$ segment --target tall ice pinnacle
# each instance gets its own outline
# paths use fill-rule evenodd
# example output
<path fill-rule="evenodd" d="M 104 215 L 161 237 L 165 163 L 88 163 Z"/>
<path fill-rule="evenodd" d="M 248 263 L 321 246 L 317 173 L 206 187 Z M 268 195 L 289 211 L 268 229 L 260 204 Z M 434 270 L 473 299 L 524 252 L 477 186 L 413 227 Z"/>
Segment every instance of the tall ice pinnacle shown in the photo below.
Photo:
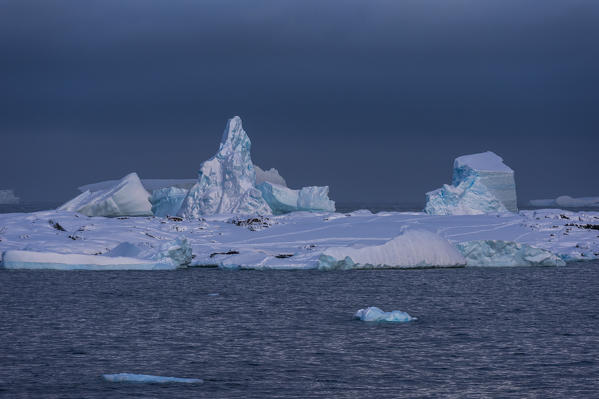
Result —
<path fill-rule="evenodd" d="M 270 208 L 263 198 L 261 192 L 255 188 L 256 175 L 250 154 L 251 142 L 243 128 L 241 118 L 235 116 L 228 121 L 222 137 L 219 149 L 215 156 L 204 162 L 200 167 L 198 182 L 192 187 L 184 200 L 178 215 L 186 217 L 195 218 L 206 215 L 231 213 L 240 214 L 253 214 L 268 215 L 272 213 Z"/>

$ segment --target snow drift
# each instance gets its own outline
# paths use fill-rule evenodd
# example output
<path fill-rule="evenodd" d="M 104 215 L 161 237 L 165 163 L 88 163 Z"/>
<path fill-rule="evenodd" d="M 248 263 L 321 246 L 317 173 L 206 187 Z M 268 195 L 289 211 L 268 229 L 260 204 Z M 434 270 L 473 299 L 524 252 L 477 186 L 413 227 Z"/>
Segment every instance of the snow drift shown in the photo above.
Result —
<path fill-rule="evenodd" d="M 335 269 L 372 268 L 387 268 L 434 267 L 453 267 L 465 265 L 466 261 L 462 256 L 447 240 L 436 234 L 427 230 L 411 229 L 404 229 L 400 235 L 381 245 L 354 247 L 335 247 L 326 249 L 320 256 L 318 260 L 318 268 L 322 270 Z"/>

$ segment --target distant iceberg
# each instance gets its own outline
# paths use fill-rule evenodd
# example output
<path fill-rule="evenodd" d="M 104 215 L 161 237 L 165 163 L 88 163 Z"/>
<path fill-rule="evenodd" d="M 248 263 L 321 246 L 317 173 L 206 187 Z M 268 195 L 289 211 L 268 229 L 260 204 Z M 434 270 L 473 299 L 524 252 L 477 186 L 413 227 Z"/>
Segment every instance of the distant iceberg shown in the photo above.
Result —
<path fill-rule="evenodd" d="M 145 189 L 136 173 L 130 173 L 123 178 L 115 185 L 107 189 L 94 192 L 86 191 L 63 205 L 57 209 L 68 211 L 77 212 L 87 216 L 101 216 L 108 217 L 131 216 L 152 216 L 152 206 L 149 200 L 150 195 Z"/>
<path fill-rule="evenodd" d="M 241 119 L 236 116 L 228 121 L 217 154 L 202 164 L 198 181 L 190 190 L 183 202 L 179 215 L 190 218 L 198 218 L 205 215 L 220 214 L 251 214 L 268 215 L 272 214 L 271 209 L 263 198 L 261 192 L 255 188 L 256 176 L 250 154 L 251 142 L 243 128 Z"/>
<path fill-rule="evenodd" d="M 545 199 L 531 200 L 530 205 L 537 207 L 551 207 L 574 208 L 599 207 L 599 197 L 583 197 L 575 198 L 568 196 L 564 195 L 559 197 L 555 199 Z"/>
<path fill-rule="evenodd" d="M 106 381 L 113 382 L 124 382 L 147 383 L 203 383 L 203 379 L 192 378 L 188 378 L 170 377 L 150 375 L 140 374 L 122 373 L 117 374 L 104 374 L 103 377 Z"/>
<path fill-rule="evenodd" d="M 16 196 L 15 195 L 13 190 L 9 189 L 3 189 L 5 190 L 0 190 L 0 205 L 17 204 L 20 202 L 20 198 Z"/>
<path fill-rule="evenodd" d="M 427 193 L 426 213 L 436 215 L 464 215 L 481 214 L 493 212 L 517 212 L 517 207 L 514 171 L 504 164 L 502 158 L 492 152 L 488 151 L 483 153 L 458 157 L 454 162 L 452 185 L 445 185 L 441 188 Z"/>
<path fill-rule="evenodd" d="M 298 190 L 289 188 L 269 182 L 264 182 L 256 186 L 261 192 L 263 197 L 268 204 L 274 214 L 278 215 L 295 211 L 316 211 L 335 212 L 335 203 L 328 198 L 328 186 L 319 187 L 315 186 L 304 187 Z"/>
<path fill-rule="evenodd" d="M 256 180 L 255 184 L 258 185 L 262 183 L 267 182 L 275 184 L 282 186 L 287 187 L 287 184 L 285 180 L 279 173 L 277 169 L 273 168 L 266 170 L 261 169 L 258 165 L 254 164 L 254 167 L 256 175 Z"/>
<path fill-rule="evenodd" d="M 355 313 L 354 318 L 362 321 L 371 322 L 408 322 L 418 319 L 411 316 L 407 313 L 402 311 L 396 310 L 389 312 L 385 312 L 377 307 L 367 307 L 369 308 L 359 310 Z"/>
<path fill-rule="evenodd" d="M 140 179 L 142 184 L 147 191 L 151 192 L 155 190 L 172 187 L 180 188 L 188 190 L 197 182 L 197 179 Z M 78 190 L 82 192 L 91 191 L 91 192 L 109 189 L 118 184 L 120 180 L 108 180 L 89 184 L 78 187 Z"/>
<path fill-rule="evenodd" d="M 558 256 L 546 250 L 528 245 L 511 241 L 493 240 L 482 240 L 476 241 L 461 242 L 456 245 L 466 260 L 467 266 L 566 266 L 565 261 Z"/>
<path fill-rule="evenodd" d="M 354 247 L 334 247 L 326 249 L 320 256 L 318 260 L 318 268 L 322 270 L 336 269 L 373 268 L 399 268 L 422 267 L 449 267 L 464 266 L 466 262 L 462 255 L 448 241 L 437 234 L 426 230 L 412 229 L 404 229 L 400 235 L 381 245 Z"/>

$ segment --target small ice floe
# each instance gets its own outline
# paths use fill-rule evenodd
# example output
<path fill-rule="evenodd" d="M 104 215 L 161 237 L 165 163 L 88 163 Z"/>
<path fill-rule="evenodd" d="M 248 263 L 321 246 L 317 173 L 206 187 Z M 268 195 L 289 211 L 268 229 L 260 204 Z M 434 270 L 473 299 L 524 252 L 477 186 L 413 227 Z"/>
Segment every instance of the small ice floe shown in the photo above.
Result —
<path fill-rule="evenodd" d="M 209 293 L 208 296 L 212 296 L 215 297 L 213 296 L 218 296 L 221 294 L 217 293 Z"/>
<path fill-rule="evenodd" d="M 189 378 L 182 378 L 174 377 L 158 376 L 141 374 L 121 373 L 116 374 L 104 374 L 103 377 L 106 381 L 113 382 L 124 382 L 147 383 L 203 383 L 203 379 Z"/>
<path fill-rule="evenodd" d="M 354 318 L 362 321 L 373 322 L 407 322 L 417 320 L 417 318 L 411 316 L 407 313 L 402 311 L 396 310 L 389 312 L 385 312 L 377 307 L 367 307 L 369 308 L 359 310 L 355 313 Z"/>

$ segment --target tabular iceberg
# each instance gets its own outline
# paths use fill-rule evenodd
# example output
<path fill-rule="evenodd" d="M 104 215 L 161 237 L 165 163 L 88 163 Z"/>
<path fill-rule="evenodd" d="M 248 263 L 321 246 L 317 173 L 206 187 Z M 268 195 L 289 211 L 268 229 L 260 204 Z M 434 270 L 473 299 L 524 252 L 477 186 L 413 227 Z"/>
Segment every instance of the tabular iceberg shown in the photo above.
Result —
<path fill-rule="evenodd" d="M 0 204 L 18 204 L 20 200 L 20 198 L 16 196 L 15 195 L 13 190 L 9 189 L 2 189 L 4 190 L 0 190 Z"/>
<path fill-rule="evenodd" d="M 152 205 L 152 213 L 156 216 L 163 217 L 177 215 L 185 198 L 188 193 L 187 189 L 175 187 L 168 187 L 166 188 L 161 188 L 153 191 L 149 200 Z"/>
<path fill-rule="evenodd" d="M 304 187 L 298 190 L 289 188 L 269 182 L 264 182 L 256 186 L 261 192 L 263 197 L 270 207 L 273 213 L 276 215 L 297 211 L 318 211 L 335 212 L 335 203 L 328 198 L 328 186 L 319 187 L 315 186 Z"/>
<path fill-rule="evenodd" d="M 107 217 L 130 216 L 152 216 L 152 206 L 149 200 L 150 195 L 145 189 L 136 173 L 130 173 L 124 177 L 114 186 L 108 189 L 95 192 L 86 191 L 63 205 L 57 209 L 76 212 L 89 216 L 102 216 Z"/>
<path fill-rule="evenodd" d="M 514 171 L 503 163 L 502 158 L 492 152 L 488 151 L 483 153 L 458 157 L 454 162 L 452 185 L 445 185 L 441 188 L 427 193 L 426 213 L 437 215 L 456 215 L 479 214 L 494 212 L 517 212 L 516 192 L 515 188 Z"/>
<path fill-rule="evenodd" d="M 530 203 L 532 206 L 539 207 L 553 207 L 574 208 L 599 207 L 599 197 L 584 197 L 574 198 L 570 196 L 564 195 L 553 199 L 545 199 L 531 200 Z"/>
<path fill-rule="evenodd" d="M 566 264 L 564 260 L 549 251 L 524 244 L 511 241 L 493 240 L 482 240 L 478 241 L 473 241 L 463 242 L 455 244 L 465 258 L 467 266 L 565 266 Z"/>
<path fill-rule="evenodd" d="M 335 269 L 373 268 L 398 267 L 453 267 L 466 265 L 466 261 L 458 251 L 448 241 L 437 234 L 426 230 L 412 229 L 404 229 L 400 235 L 381 245 L 357 247 L 336 247 L 325 249 L 318 259 L 318 268 L 322 270 Z"/>
<path fill-rule="evenodd" d="M 354 318 L 364 321 L 371 322 L 408 322 L 413 320 L 417 320 L 417 318 L 411 316 L 407 313 L 402 311 L 396 310 L 389 312 L 385 312 L 377 307 L 367 307 L 369 308 L 359 310 L 354 314 Z"/>
<path fill-rule="evenodd" d="M 198 218 L 204 215 L 221 214 L 226 213 L 272 215 L 271 209 L 263 198 L 261 192 L 255 188 L 256 177 L 250 154 L 251 142 L 243 128 L 241 119 L 237 116 L 228 121 L 217 154 L 203 163 L 200 169 L 198 182 L 190 190 L 183 202 L 179 215 L 190 218 Z"/>

